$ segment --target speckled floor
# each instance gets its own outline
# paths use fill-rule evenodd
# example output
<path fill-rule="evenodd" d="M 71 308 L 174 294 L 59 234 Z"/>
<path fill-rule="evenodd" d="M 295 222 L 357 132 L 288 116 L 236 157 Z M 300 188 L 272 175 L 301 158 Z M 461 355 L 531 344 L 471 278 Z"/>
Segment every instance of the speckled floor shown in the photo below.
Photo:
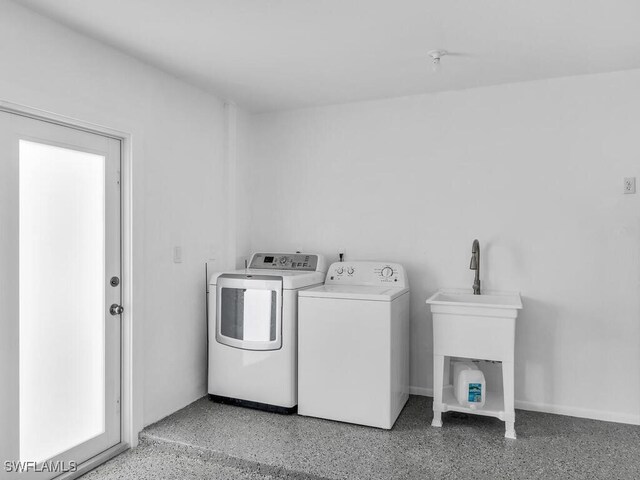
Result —
<path fill-rule="evenodd" d="M 264 479 L 287 478 L 316 479 L 452 479 L 456 478 L 475 479 L 635 479 L 640 477 L 640 427 L 517 410 L 517 441 L 504 439 L 504 424 L 496 419 L 476 416 L 445 415 L 443 429 L 431 428 L 431 398 L 412 396 L 393 429 L 388 431 L 293 415 L 287 416 L 218 404 L 203 398 L 144 430 L 139 447 L 118 457 L 83 477 L 88 480 L 107 480 L 123 478 L 150 479 Z"/>

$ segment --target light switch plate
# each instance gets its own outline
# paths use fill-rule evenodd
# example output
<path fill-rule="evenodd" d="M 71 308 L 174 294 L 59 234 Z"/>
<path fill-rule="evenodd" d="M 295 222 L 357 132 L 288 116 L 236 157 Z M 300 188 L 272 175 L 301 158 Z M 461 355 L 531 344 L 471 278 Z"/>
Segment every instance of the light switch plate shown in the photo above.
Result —
<path fill-rule="evenodd" d="M 176 263 L 182 263 L 182 247 L 180 246 L 174 246 L 173 249 L 173 262 Z"/>
<path fill-rule="evenodd" d="M 636 192 L 636 177 L 625 177 L 624 180 L 624 184 L 623 188 L 624 194 L 635 194 Z"/>

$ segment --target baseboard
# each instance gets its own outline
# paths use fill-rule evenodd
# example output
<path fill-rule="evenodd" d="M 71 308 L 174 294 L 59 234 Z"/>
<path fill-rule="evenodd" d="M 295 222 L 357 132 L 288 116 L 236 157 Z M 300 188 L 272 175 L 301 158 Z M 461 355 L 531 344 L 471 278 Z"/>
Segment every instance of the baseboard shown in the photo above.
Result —
<path fill-rule="evenodd" d="M 627 414 L 567 406 L 563 406 L 548 404 L 541 404 L 527 401 L 515 400 L 515 406 L 517 409 L 529 411 L 562 415 L 580 418 L 635 425 L 640 425 L 640 415 Z M 433 389 L 423 387 L 409 386 L 409 394 L 421 396 L 433 397 Z"/>
<path fill-rule="evenodd" d="M 548 413 L 583 418 L 603 421 L 636 425 L 640 425 L 640 415 L 636 415 L 598 410 L 588 409 L 577 407 L 535 403 L 526 401 L 516 400 L 515 403 L 516 408 L 523 410 Z"/>
<path fill-rule="evenodd" d="M 429 397 L 433 397 L 433 389 L 431 388 L 420 387 L 410 386 L 409 389 L 409 393 L 412 395 L 425 396 Z"/>

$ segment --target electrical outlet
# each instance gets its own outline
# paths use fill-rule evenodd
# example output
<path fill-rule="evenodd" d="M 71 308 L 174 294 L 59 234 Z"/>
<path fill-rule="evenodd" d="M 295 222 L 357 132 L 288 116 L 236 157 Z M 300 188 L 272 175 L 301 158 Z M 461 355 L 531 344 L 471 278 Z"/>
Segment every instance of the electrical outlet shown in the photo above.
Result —
<path fill-rule="evenodd" d="M 624 179 L 624 183 L 623 190 L 624 194 L 635 194 L 636 192 L 636 177 L 625 177 Z"/>

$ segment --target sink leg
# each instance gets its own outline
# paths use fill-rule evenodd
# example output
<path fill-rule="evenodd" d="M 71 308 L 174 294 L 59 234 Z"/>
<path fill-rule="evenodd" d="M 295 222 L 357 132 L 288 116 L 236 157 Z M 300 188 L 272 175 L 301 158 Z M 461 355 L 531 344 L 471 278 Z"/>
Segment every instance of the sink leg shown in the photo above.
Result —
<path fill-rule="evenodd" d="M 433 406 L 434 416 L 432 422 L 432 427 L 441 427 L 442 423 L 441 416 L 443 408 L 443 385 L 445 362 L 445 357 L 442 355 L 434 355 L 434 380 L 433 395 L 434 393 Z"/>
<path fill-rule="evenodd" d="M 505 422 L 506 429 L 505 438 L 516 439 L 516 434 L 514 425 L 515 421 L 514 395 L 515 391 L 514 376 L 514 362 L 502 361 L 503 380 L 504 400 Z"/>
<path fill-rule="evenodd" d="M 431 425 L 433 427 L 442 427 L 442 421 L 441 416 L 442 414 L 443 413 L 434 411 L 433 414 L 433 419 Z"/>

